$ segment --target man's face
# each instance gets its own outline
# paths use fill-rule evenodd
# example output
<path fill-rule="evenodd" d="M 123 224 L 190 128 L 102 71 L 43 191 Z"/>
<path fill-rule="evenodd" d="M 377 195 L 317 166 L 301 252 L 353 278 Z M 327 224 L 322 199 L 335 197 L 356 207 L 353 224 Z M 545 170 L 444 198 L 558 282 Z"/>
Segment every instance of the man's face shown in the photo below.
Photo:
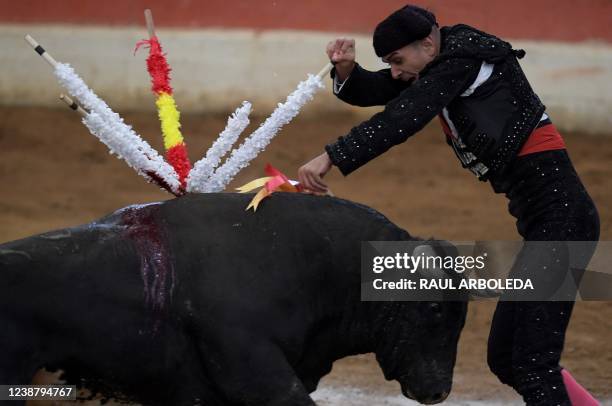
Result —
<path fill-rule="evenodd" d="M 420 71 L 437 56 L 437 50 L 431 36 L 422 40 L 416 41 L 397 50 L 383 57 L 382 61 L 389 64 L 391 69 L 391 74 L 394 79 L 406 81 L 410 82 L 417 79 Z"/>

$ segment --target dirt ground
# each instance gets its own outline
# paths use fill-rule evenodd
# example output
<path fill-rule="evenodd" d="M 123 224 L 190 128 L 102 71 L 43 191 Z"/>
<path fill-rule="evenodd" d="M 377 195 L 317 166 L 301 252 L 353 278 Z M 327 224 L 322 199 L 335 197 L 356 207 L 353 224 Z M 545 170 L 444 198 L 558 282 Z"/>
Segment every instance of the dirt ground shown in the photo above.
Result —
<path fill-rule="evenodd" d="M 107 153 L 107 148 L 92 137 L 72 111 L 21 107 L 1 107 L 0 112 L 0 242 L 6 241 L 53 229 L 88 222 L 126 205 L 168 199 L 169 195 L 146 183 L 122 162 Z M 493 194 L 489 185 L 475 180 L 467 171 L 461 169 L 452 152 L 446 145 L 437 125 L 433 125 L 404 144 L 392 150 L 346 178 L 334 169 L 327 178 L 335 195 L 371 206 L 414 235 L 452 240 L 519 240 L 513 220 L 506 210 L 506 197 Z M 599 398 L 612 398 L 612 302 L 578 302 L 568 332 L 563 363 L 583 385 Z M 349 114 L 298 119 L 285 128 L 262 155 L 238 176 L 232 187 L 263 175 L 264 164 L 268 162 L 295 178 L 297 168 L 322 150 L 324 144 L 347 132 L 359 119 Z M 518 400 L 512 390 L 500 384 L 488 370 L 486 363 L 486 341 L 494 303 L 471 303 L 467 323 L 461 338 L 453 393 L 449 399 L 492 400 Z M 612 135 L 597 137 L 566 133 L 565 139 L 577 170 L 599 209 L 601 220 L 601 240 L 612 240 L 612 190 L 609 179 L 612 162 Z M 336 362 L 332 373 L 323 380 L 323 385 L 352 387 L 398 395 L 398 384 L 386 382 L 372 356 L 356 356 Z M 192 160 L 199 159 L 226 123 L 224 116 L 188 115 L 182 118 L 183 128 Z M 126 121 L 161 151 L 161 138 L 155 113 L 123 113 Z"/>

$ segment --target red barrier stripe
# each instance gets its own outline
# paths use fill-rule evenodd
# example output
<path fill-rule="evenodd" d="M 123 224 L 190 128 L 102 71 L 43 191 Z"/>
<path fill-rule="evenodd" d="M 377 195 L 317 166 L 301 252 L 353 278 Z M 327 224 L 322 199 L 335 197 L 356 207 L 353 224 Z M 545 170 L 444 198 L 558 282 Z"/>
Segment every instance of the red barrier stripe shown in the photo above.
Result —
<path fill-rule="evenodd" d="M 462 22 L 506 38 L 542 40 L 577 41 L 596 39 L 612 42 L 612 31 L 609 27 L 612 13 L 612 0 L 523 0 L 505 1 L 471 0 L 452 1 L 444 0 L 334 0 L 311 0 L 307 2 L 291 0 L 257 1 L 235 0 L 183 0 L 179 2 L 169 2 L 165 0 L 107 0 L 102 8 L 98 1 L 66 0 L 56 2 L 45 0 L 0 0 L 0 21 L 14 23 L 64 23 L 84 25 L 143 26 L 143 9 L 150 8 L 156 16 L 156 27 L 198 28 L 247 28 L 259 30 L 290 29 L 339 32 L 354 32 L 371 33 L 377 23 L 394 10 L 408 3 L 418 4 L 434 11 L 441 25 L 449 25 Z"/>

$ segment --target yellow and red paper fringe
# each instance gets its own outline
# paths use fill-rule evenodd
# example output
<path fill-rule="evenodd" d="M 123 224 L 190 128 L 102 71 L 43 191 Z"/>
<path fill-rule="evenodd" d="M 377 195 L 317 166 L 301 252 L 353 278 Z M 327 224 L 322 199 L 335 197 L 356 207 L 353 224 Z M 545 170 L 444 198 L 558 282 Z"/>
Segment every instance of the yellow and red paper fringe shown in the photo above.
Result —
<path fill-rule="evenodd" d="M 281 172 L 268 163 L 265 167 L 265 173 L 269 176 L 256 179 L 236 189 L 241 193 L 246 193 L 263 186 L 263 188 L 256 194 L 245 210 L 249 210 L 252 206 L 254 211 L 256 211 L 259 204 L 262 200 L 276 191 L 291 192 L 301 192 L 303 188 L 298 184 L 295 185 Z"/>

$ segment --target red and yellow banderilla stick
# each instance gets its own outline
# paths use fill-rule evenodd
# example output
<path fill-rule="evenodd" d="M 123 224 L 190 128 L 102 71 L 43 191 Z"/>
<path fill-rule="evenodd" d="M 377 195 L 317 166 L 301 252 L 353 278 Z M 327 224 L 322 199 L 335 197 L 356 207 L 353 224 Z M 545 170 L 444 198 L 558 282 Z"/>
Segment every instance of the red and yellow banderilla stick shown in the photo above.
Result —
<path fill-rule="evenodd" d="M 147 67 L 152 83 L 152 90 L 157 96 L 156 103 L 161 126 L 166 154 L 166 159 L 174 168 L 178 174 L 183 190 L 186 186 L 186 179 L 192 167 L 188 157 L 187 148 L 180 130 L 180 115 L 173 97 L 173 90 L 170 84 L 170 68 L 166 58 L 162 51 L 161 44 L 156 36 L 151 12 L 148 8 L 145 12 L 145 18 L 150 40 L 139 41 L 136 46 L 136 50 L 143 44 L 149 44 L 149 55 L 147 59 Z"/>

